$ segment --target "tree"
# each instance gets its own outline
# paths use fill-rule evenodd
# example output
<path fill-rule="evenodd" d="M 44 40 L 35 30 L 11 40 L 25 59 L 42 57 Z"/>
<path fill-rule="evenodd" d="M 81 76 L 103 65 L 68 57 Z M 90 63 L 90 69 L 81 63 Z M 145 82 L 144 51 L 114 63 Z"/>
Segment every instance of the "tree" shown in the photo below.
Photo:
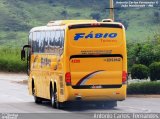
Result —
<path fill-rule="evenodd" d="M 149 75 L 149 68 L 147 66 L 140 64 L 134 64 L 131 69 L 131 75 L 132 79 L 147 79 Z"/>
<path fill-rule="evenodd" d="M 153 63 L 149 66 L 150 70 L 150 77 L 151 81 L 160 80 L 160 62 L 155 62 Z"/>

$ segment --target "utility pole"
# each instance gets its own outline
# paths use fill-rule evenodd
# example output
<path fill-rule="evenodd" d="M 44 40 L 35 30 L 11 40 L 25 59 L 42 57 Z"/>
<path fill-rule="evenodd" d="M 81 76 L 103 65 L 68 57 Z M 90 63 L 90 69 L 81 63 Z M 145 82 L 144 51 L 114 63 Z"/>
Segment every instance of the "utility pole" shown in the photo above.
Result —
<path fill-rule="evenodd" d="M 114 22 L 114 7 L 113 0 L 110 0 L 110 20 L 111 18 Z"/>

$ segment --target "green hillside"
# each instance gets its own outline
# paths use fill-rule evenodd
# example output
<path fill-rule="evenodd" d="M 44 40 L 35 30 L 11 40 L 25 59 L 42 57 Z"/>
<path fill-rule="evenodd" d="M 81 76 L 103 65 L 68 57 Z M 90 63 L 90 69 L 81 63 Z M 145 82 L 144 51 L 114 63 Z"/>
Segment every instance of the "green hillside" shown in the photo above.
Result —
<path fill-rule="evenodd" d="M 100 6 L 97 6 L 97 4 L 93 2 L 91 6 L 87 6 L 93 0 L 88 0 L 88 2 L 85 1 L 85 0 L 74 2 L 70 0 L 66 3 L 65 0 L 60 0 L 55 2 L 51 0 L 33 0 L 35 1 L 29 0 L 0 0 L 0 42 L 1 46 L 5 46 L 13 47 L 17 46 L 18 47 L 23 45 L 27 40 L 27 36 L 29 29 L 35 26 L 40 25 L 45 25 L 48 21 L 52 20 L 65 19 L 91 19 L 90 14 L 96 12 L 100 13 L 101 16 L 103 16 L 104 12 L 100 12 L 105 8 L 105 1 L 100 4 Z M 102 7 L 103 9 L 99 8 Z"/>
<path fill-rule="evenodd" d="M 27 37 L 29 29 L 30 29 L 35 26 L 40 25 L 45 25 L 48 21 L 52 20 L 67 19 L 91 19 L 95 18 L 99 20 L 103 19 L 104 18 L 108 18 L 108 16 L 107 12 L 104 8 L 108 7 L 109 1 L 107 0 L 100 0 L 102 1 L 96 0 L 75 0 L 77 1 L 69 0 L 14 0 L 0 0 L 0 47 L 20 47 L 27 42 Z M 136 9 L 116 10 L 116 20 L 121 22 L 124 23 L 127 29 L 127 40 L 131 42 L 139 42 L 144 41 L 148 37 L 153 34 L 154 31 L 158 29 L 160 22 L 159 24 L 160 17 L 160 13 L 158 13 L 159 17 L 156 17 L 155 13 L 160 11 L 160 9 L 156 8 L 151 8 L 147 9 Z"/>
<path fill-rule="evenodd" d="M 27 44 L 28 34 L 29 30 L 33 27 L 40 25 L 45 25 L 51 20 L 76 19 L 96 19 L 100 21 L 105 18 L 108 18 L 110 12 L 104 8 L 109 7 L 109 0 L 49 0 L 0 0 L 0 60 L 0 71 L 5 71 L 20 72 L 26 70 L 26 62 L 20 62 L 20 50 L 24 44 Z M 128 57 L 128 66 L 130 71 L 131 66 L 136 63 L 140 63 L 149 66 L 153 62 L 160 61 L 160 29 L 160 8 L 156 7 L 157 8 L 153 8 L 131 9 L 130 8 L 124 9 L 115 9 L 115 15 L 116 21 L 122 22 L 126 28 L 127 37 Z"/>

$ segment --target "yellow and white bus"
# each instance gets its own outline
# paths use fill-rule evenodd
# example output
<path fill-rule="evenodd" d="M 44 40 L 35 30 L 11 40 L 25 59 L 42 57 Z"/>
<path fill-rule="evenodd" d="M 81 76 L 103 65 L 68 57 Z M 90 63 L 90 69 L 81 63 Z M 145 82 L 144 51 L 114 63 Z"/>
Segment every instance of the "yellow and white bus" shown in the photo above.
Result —
<path fill-rule="evenodd" d="M 60 108 L 61 104 L 66 102 L 79 101 L 90 101 L 109 102 L 112 106 L 116 106 L 116 102 L 124 100 L 126 97 L 127 64 L 126 41 L 125 30 L 124 26 L 120 23 L 114 22 L 108 22 L 104 20 L 103 22 L 98 22 L 95 20 L 62 20 L 60 21 L 51 21 L 45 26 L 36 27 L 31 29 L 29 34 L 29 38 L 28 45 L 25 45 L 21 53 L 22 59 L 26 58 L 25 57 L 25 48 L 28 47 L 29 48 L 27 57 L 29 77 L 28 84 L 30 94 L 33 95 L 36 103 L 41 103 L 45 99 L 50 100 L 53 107 Z"/>

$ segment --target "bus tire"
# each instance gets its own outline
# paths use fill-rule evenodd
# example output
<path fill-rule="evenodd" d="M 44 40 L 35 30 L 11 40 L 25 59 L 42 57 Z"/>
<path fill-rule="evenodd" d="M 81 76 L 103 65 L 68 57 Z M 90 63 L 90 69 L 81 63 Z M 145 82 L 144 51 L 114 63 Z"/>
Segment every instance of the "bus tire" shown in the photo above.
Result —
<path fill-rule="evenodd" d="M 107 101 L 104 105 L 105 107 L 103 108 L 112 108 L 117 107 L 117 101 Z"/>
<path fill-rule="evenodd" d="M 34 96 L 34 100 L 36 104 L 41 104 L 42 102 L 41 98 L 40 98 L 36 96 Z"/>
<path fill-rule="evenodd" d="M 61 108 L 61 104 L 58 100 L 57 90 L 55 86 L 55 90 L 51 89 L 51 106 L 54 108 L 60 109 Z"/>
<path fill-rule="evenodd" d="M 117 107 L 117 101 L 108 101 L 104 102 L 96 103 L 96 107 L 99 108 L 105 108 L 103 109 L 108 108 L 106 109 L 110 108 L 109 109 L 116 107 Z"/>
<path fill-rule="evenodd" d="M 35 91 L 35 85 L 33 81 L 32 83 L 32 94 L 34 98 L 35 103 L 37 104 L 41 104 L 42 103 L 42 99 L 36 96 Z"/>

